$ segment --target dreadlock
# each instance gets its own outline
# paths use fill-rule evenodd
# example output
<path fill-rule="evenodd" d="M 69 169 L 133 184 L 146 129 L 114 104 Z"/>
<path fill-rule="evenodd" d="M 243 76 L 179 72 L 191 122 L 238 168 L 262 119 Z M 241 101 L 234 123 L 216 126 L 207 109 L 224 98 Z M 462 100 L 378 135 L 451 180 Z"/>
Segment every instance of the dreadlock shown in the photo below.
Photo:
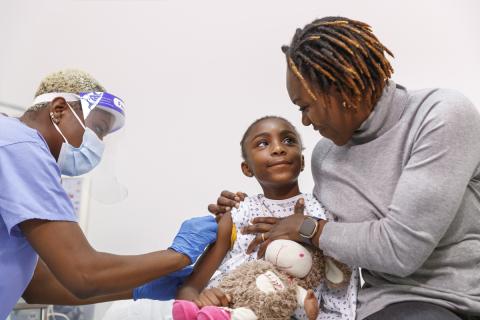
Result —
<path fill-rule="evenodd" d="M 248 127 L 244 133 L 240 142 L 242 159 L 247 160 L 247 156 L 245 146 L 245 141 L 254 126 L 259 123 L 266 120 L 274 119 L 283 121 L 287 123 L 294 131 L 296 135 L 301 147 L 303 148 L 301 137 L 296 128 L 291 122 L 286 119 L 282 117 L 278 116 L 268 115 L 270 116 L 265 116 L 260 118 L 256 120 L 248 126 Z"/>
<path fill-rule="evenodd" d="M 294 73 L 313 100 L 317 100 L 307 79 L 319 86 L 322 91 L 327 92 L 333 84 L 343 99 L 343 107 L 356 109 L 364 95 L 369 94 L 373 105 L 380 96 L 387 81 L 393 73 L 393 69 L 383 52 L 393 57 L 392 53 L 376 38 L 368 24 L 342 17 L 326 17 L 314 21 L 301 29 L 297 29 L 290 46 L 283 46 L 282 50 L 286 55 L 290 69 Z"/>

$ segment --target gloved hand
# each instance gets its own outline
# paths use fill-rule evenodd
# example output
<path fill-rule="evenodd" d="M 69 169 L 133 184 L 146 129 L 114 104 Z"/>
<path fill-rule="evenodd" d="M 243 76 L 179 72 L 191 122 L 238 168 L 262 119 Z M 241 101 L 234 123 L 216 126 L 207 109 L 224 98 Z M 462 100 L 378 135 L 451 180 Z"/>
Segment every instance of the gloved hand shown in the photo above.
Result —
<path fill-rule="evenodd" d="M 198 217 L 192 218 L 183 222 L 170 248 L 175 251 L 183 254 L 189 257 L 193 264 L 203 252 L 208 245 L 216 240 L 217 232 L 217 224 L 213 216 L 205 216 L 203 217 Z"/>
<path fill-rule="evenodd" d="M 187 266 L 187 267 L 159 278 L 134 289 L 133 292 L 133 300 L 144 299 L 159 300 L 164 301 L 169 300 L 174 298 L 176 294 L 178 288 L 193 271 L 193 266 Z"/>

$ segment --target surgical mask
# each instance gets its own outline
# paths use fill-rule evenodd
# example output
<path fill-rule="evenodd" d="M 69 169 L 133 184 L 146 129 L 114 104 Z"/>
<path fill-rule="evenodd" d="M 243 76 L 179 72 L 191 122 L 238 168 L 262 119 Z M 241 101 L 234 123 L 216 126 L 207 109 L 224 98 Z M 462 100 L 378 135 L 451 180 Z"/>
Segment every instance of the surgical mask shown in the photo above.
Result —
<path fill-rule="evenodd" d="M 100 163 L 104 150 L 104 143 L 91 129 L 85 126 L 71 106 L 67 102 L 67 104 L 74 115 L 81 125 L 85 130 L 80 147 L 75 147 L 70 144 L 55 122 L 52 122 L 56 129 L 61 135 L 65 141 L 62 145 L 57 162 L 61 172 L 61 174 L 68 176 L 77 176 L 85 174 L 91 171 Z"/>

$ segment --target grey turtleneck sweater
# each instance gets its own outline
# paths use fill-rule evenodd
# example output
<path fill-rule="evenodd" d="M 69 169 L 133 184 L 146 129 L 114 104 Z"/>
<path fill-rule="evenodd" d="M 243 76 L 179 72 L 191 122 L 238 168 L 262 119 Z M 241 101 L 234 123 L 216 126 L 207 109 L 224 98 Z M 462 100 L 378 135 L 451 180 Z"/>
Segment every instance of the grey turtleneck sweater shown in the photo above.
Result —
<path fill-rule="evenodd" d="M 327 223 L 320 238 L 320 247 L 329 255 L 345 263 L 361 267 L 365 285 L 358 293 L 357 319 L 362 319 L 390 304 L 403 301 L 421 301 L 434 303 L 461 312 L 480 313 L 480 116 L 476 108 L 462 95 L 452 90 L 436 89 L 410 91 L 390 81 L 373 112 L 354 135 L 348 144 L 340 147 L 325 138 L 319 141 L 312 155 L 312 170 L 315 182 L 314 194 L 337 219 Z"/>

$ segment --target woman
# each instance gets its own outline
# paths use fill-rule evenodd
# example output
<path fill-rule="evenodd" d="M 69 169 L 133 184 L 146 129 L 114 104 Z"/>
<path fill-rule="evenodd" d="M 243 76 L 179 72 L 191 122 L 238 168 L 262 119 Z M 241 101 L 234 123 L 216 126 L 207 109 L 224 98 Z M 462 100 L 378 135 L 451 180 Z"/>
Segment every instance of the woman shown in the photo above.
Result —
<path fill-rule="evenodd" d="M 326 138 L 319 141 L 312 154 L 312 170 L 315 183 L 314 194 L 335 218 L 331 221 L 306 219 L 299 204 L 296 214 L 282 220 L 271 218 L 258 218 L 244 232 L 258 234 L 248 250 L 259 248 L 259 257 L 263 254 L 268 243 L 281 237 L 298 241 L 310 236 L 313 243 L 329 255 L 345 263 L 361 267 L 365 284 L 358 294 L 357 319 L 466 319 L 480 314 L 480 145 L 480 115 L 471 102 L 457 92 L 441 89 L 410 91 L 388 79 L 393 71 L 384 53 L 392 54 L 375 36 L 367 24 L 341 17 L 328 17 L 314 21 L 296 32 L 290 46 L 282 47 L 287 59 L 287 89 L 292 102 L 300 108 L 303 125 L 311 126 Z M 241 201 L 243 194 L 223 192 L 216 205 L 209 205 L 209 210 L 218 215 Z"/>
<path fill-rule="evenodd" d="M 217 226 L 213 217 L 195 218 L 184 222 L 169 249 L 136 256 L 120 256 L 95 251 L 89 244 L 77 223 L 72 204 L 60 183 L 61 174 L 73 176 L 85 174 L 94 168 L 101 158 L 103 150 L 103 136 L 122 127 L 124 120 L 124 109 L 122 100 L 110 94 L 88 74 L 73 69 L 52 74 L 42 82 L 36 94 L 34 105 L 19 120 L 0 115 L 0 317 L 4 320 L 22 295 L 28 303 L 61 304 L 87 304 L 113 300 L 134 298 L 171 299 L 190 269 L 180 270 L 195 261 L 209 243 L 216 239 Z"/>

